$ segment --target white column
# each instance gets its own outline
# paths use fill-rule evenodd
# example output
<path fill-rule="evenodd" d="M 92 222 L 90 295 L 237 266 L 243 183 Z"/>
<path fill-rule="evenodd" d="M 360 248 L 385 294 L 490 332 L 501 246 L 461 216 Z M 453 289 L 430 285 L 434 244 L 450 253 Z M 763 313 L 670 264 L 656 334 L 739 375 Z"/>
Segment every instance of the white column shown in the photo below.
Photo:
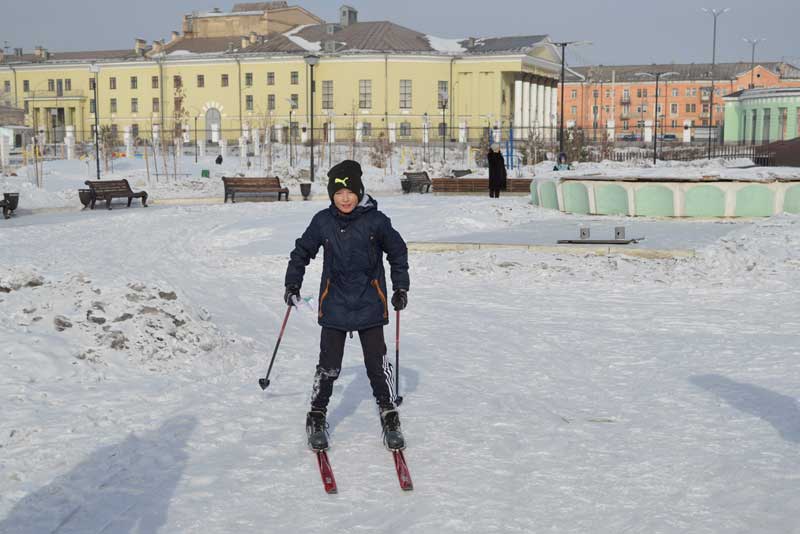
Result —
<path fill-rule="evenodd" d="M 158 144 L 160 137 L 160 125 L 156 124 L 152 126 L 152 142 L 154 146 Z"/>
<path fill-rule="evenodd" d="M 206 140 L 204 136 L 198 139 L 198 147 L 199 157 L 205 157 L 206 155 Z"/>
<path fill-rule="evenodd" d="M 423 124 L 423 137 L 422 141 L 426 146 L 429 142 L 429 124 L 426 120 Z"/>
<path fill-rule="evenodd" d="M 459 143 L 467 143 L 467 124 L 465 121 L 461 121 L 459 125 Z"/>
<path fill-rule="evenodd" d="M 131 131 L 131 127 L 132 126 L 128 125 L 123 127 L 123 137 L 125 146 L 126 154 L 126 158 L 133 158 L 132 150 L 133 152 L 133 147 Z"/>
<path fill-rule="evenodd" d="M 545 125 L 545 105 L 544 101 L 545 91 L 545 87 L 542 83 L 541 78 L 536 85 L 537 102 L 536 105 L 536 121 L 540 138 L 544 141 L 546 133 L 543 129 Z"/>
<path fill-rule="evenodd" d="M 356 136 L 356 142 L 358 143 L 362 142 L 363 136 L 363 123 L 361 122 L 357 122 L 356 127 L 355 138 Z"/>
<path fill-rule="evenodd" d="M 609 142 L 613 142 L 615 138 L 615 120 L 611 119 L 609 119 L 606 126 L 607 128 L 607 134 L 608 140 Z"/>
<path fill-rule="evenodd" d="M 246 166 L 247 154 L 247 145 L 248 141 L 246 136 L 242 135 L 239 139 L 239 146 L 241 166 Z"/>
<path fill-rule="evenodd" d="M 515 137 L 518 139 L 527 139 L 529 130 L 531 125 L 530 121 L 531 99 L 530 101 L 531 87 L 531 82 L 527 79 L 523 81 L 522 96 L 523 103 L 522 104 L 522 118 L 521 131 L 515 128 Z"/>
<path fill-rule="evenodd" d="M 8 137 L 0 134 L 0 165 L 4 168 L 10 164 L 10 141 Z M 68 147 L 68 155 L 69 153 L 69 144 Z"/>
<path fill-rule="evenodd" d="M 245 139 L 246 142 L 249 141 L 249 125 L 247 121 L 243 121 L 242 124 L 242 135 Z"/>
<path fill-rule="evenodd" d="M 396 123 L 391 122 L 388 126 L 389 130 L 389 143 L 396 143 Z"/>
<path fill-rule="evenodd" d="M 551 117 L 550 118 L 551 127 L 555 127 L 558 123 L 558 88 L 550 86 L 550 97 L 551 101 L 550 110 Z M 556 139 L 555 129 L 551 128 L 551 137 Z"/>
<path fill-rule="evenodd" d="M 253 143 L 254 153 L 257 158 L 261 155 L 261 144 L 260 133 L 259 128 L 253 127 L 251 131 L 251 138 Z"/>
<path fill-rule="evenodd" d="M 219 152 L 222 157 L 225 158 L 227 157 L 227 143 L 225 139 L 220 137 L 219 142 Z"/>
<path fill-rule="evenodd" d="M 211 124 L 211 139 L 213 143 L 219 143 L 220 139 L 219 124 Z"/>
<path fill-rule="evenodd" d="M 281 143 L 284 141 L 282 140 L 283 126 L 280 124 L 276 124 L 274 127 L 275 133 L 275 137 L 276 143 Z"/>
<path fill-rule="evenodd" d="M 514 105 L 513 126 L 515 130 L 520 129 L 522 125 L 522 117 L 523 101 L 524 99 L 522 94 L 523 88 L 523 80 L 515 80 L 514 85 Z"/>
<path fill-rule="evenodd" d="M 529 117 L 529 123 L 531 128 L 535 133 L 536 121 L 536 116 L 537 94 L 537 85 L 535 77 L 534 80 L 530 83 L 529 100 L 530 98 Z"/>
<path fill-rule="evenodd" d="M 336 142 L 335 135 L 336 131 L 335 124 L 332 120 L 328 124 L 328 136 L 329 144 L 332 144 Z"/>
<path fill-rule="evenodd" d="M 646 143 L 649 143 L 653 141 L 653 120 L 645 120 L 644 125 L 644 139 L 642 140 Z"/>
<path fill-rule="evenodd" d="M 75 159 L 75 138 L 74 133 L 75 127 L 70 125 L 71 126 L 66 126 L 66 133 L 65 142 L 67 155 L 67 159 L 71 160 Z"/>
<path fill-rule="evenodd" d="M 683 125 L 684 125 L 683 136 L 683 143 L 691 143 L 692 132 L 691 129 L 691 121 L 689 120 L 684 120 Z"/>

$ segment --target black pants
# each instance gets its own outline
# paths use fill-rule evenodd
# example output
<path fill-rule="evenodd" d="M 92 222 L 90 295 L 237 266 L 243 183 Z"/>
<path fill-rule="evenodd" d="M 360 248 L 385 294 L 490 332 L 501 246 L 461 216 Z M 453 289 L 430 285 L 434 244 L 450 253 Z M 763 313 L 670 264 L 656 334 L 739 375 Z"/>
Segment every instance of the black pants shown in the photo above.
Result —
<path fill-rule="evenodd" d="M 493 198 L 499 198 L 500 192 L 500 188 L 494 189 L 490 188 L 490 197 Z"/>
<path fill-rule="evenodd" d="M 383 325 L 364 330 L 358 332 L 364 356 L 364 362 L 376 402 L 381 406 L 394 404 L 395 396 L 393 367 L 386 357 L 387 350 L 384 339 Z M 333 388 L 333 384 L 340 374 L 347 332 L 323 327 L 321 333 L 319 362 L 316 369 L 311 399 L 311 409 L 326 410 Z"/>

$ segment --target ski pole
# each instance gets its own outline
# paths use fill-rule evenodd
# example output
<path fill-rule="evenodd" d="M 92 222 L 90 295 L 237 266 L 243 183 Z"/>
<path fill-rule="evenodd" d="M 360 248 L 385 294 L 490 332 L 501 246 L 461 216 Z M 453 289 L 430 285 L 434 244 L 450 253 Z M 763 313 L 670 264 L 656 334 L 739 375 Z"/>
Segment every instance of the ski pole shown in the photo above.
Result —
<path fill-rule="evenodd" d="M 272 356 L 268 369 L 267 373 L 265 377 L 259 379 L 259 384 L 262 390 L 266 390 L 270 383 L 269 376 L 271 372 L 282 337 L 293 305 L 288 305 L 287 309 L 280 331 Z"/>
<path fill-rule="evenodd" d="M 396 392 L 395 405 L 400 406 L 403 401 L 403 397 L 399 395 L 399 376 L 400 372 L 399 363 L 399 354 L 400 332 L 400 312 L 398 309 L 396 312 L 396 363 L 395 367 L 396 379 Z"/>

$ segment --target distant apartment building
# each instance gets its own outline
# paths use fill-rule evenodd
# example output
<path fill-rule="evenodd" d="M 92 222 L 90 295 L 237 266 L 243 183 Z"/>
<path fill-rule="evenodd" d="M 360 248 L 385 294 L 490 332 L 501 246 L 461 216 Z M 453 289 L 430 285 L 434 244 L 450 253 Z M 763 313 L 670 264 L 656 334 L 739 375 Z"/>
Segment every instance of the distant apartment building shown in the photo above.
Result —
<path fill-rule="evenodd" d="M 565 126 L 585 129 L 590 136 L 607 135 L 615 139 L 636 140 L 648 138 L 655 133 L 679 140 L 692 139 L 699 132 L 719 132 L 725 120 L 725 105 L 724 96 L 753 87 L 758 88 L 800 87 L 800 69 L 783 62 L 757 63 L 752 70 L 749 63 L 720 63 L 713 66 L 714 80 L 713 105 L 711 90 L 711 64 L 670 64 L 595 66 L 573 68 L 565 83 L 563 109 Z M 659 73 L 658 101 L 656 110 L 656 81 L 653 75 Z"/>

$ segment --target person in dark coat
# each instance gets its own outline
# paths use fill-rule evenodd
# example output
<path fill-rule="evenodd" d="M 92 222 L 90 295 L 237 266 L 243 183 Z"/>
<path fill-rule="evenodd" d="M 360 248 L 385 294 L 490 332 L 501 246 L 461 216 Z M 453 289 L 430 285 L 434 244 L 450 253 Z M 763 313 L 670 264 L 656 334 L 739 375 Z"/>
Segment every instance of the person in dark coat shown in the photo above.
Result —
<path fill-rule="evenodd" d="M 315 214 L 302 236 L 297 240 L 286 271 L 284 300 L 289 306 L 298 303 L 306 267 L 323 246 L 324 254 L 318 301 L 318 322 L 321 327 L 320 355 L 314 378 L 310 408 L 306 422 L 309 446 L 317 451 L 328 448 L 326 413 L 334 382 L 340 374 L 347 332 L 357 331 L 361 342 L 366 370 L 379 411 L 386 446 L 392 449 L 401 449 L 405 446 L 395 401 L 393 366 L 387 358 L 383 327 L 389 323 L 389 313 L 383 255 L 389 263 L 393 292 L 391 304 L 398 311 L 406 308 L 409 283 L 407 245 L 386 215 L 377 209 L 378 203 L 369 195 L 365 195 L 360 164 L 347 159 L 329 170 L 328 192 L 332 202 L 329 207 Z"/>
<path fill-rule="evenodd" d="M 499 198 L 500 189 L 506 189 L 507 177 L 506 168 L 499 144 L 493 143 L 487 156 L 489 168 L 489 190 L 491 198 Z"/>
<path fill-rule="evenodd" d="M 221 154 L 220 154 L 216 157 L 215 162 L 217 165 L 221 165 L 223 161 L 223 158 Z"/>

